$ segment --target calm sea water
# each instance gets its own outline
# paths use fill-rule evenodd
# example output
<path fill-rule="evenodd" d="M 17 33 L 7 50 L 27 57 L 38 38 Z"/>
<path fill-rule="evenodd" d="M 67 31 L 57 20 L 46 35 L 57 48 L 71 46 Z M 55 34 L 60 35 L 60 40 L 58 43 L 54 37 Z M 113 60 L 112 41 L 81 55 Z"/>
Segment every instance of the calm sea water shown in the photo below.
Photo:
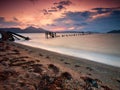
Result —
<path fill-rule="evenodd" d="M 40 48 L 46 49 L 47 50 L 56 52 L 64 54 L 86 59 L 102 63 L 111 65 L 120 67 L 120 38 L 120 34 L 95 34 L 87 35 L 75 36 L 63 37 L 59 37 L 51 39 L 45 39 L 45 35 L 43 34 L 22 34 L 22 35 L 30 37 L 31 39 L 30 41 L 26 41 L 22 40 L 18 41 L 15 42 L 30 46 Z"/>
<path fill-rule="evenodd" d="M 2 36 L 0 33 L 0 38 L 1 40 Z"/>

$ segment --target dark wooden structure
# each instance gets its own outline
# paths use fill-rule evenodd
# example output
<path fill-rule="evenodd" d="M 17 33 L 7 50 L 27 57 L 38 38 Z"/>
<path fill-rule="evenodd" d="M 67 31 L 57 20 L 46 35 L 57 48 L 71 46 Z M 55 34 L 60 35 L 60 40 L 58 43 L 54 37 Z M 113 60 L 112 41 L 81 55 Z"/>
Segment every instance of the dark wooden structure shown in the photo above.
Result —
<path fill-rule="evenodd" d="M 50 38 L 55 38 L 56 37 L 56 33 L 54 32 L 47 31 L 46 33 L 45 31 L 45 36 L 47 39 Z"/>
<path fill-rule="evenodd" d="M 16 33 L 8 31 L 0 31 L 1 36 L 0 40 L 3 41 L 15 41 L 15 39 L 21 40 L 19 39 L 22 38 L 26 40 L 30 40 L 30 38 L 28 37 L 26 37 Z"/>
<path fill-rule="evenodd" d="M 55 32 L 46 31 L 45 33 L 45 37 L 46 39 L 58 37 L 63 37 L 76 36 L 85 35 L 89 35 L 93 33 L 87 32 L 74 32 L 66 33 L 62 33 L 62 34 L 58 32 L 59 33 L 55 34 L 57 33 Z M 59 35 L 56 34 L 61 34 Z"/>

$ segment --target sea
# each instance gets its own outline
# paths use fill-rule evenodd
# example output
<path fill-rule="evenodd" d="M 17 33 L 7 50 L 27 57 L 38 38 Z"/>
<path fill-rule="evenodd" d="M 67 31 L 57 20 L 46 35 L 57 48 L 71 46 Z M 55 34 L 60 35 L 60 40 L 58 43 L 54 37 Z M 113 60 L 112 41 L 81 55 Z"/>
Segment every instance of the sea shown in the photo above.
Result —
<path fill-rule="evenodd" d="M 15 42 L 26 45 L 38 48 L 40 48 L 51 51 L 63 54 L 85 59 L 101 63 L 118 67 L 120 67 L 120 34 L 97 34 L 79 35 L 74 35 L 73 37 L 72 33 L 59 33 L 56 35 L 60 37 L 46 39 L 44 33 L 22 33 L 21 35 L 29 37 L 31 40 L 28 41 L 24 40 L 16 40 Z M 64 38 L 63 36 L 64 34 Z"/>

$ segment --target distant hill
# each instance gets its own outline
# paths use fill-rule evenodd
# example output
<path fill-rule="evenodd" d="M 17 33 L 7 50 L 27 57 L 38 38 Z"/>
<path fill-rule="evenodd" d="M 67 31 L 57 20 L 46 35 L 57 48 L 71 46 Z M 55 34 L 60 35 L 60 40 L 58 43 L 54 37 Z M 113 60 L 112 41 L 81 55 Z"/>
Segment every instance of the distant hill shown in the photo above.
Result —
<path fill-rule="evenodd" d="M 45 33 L 43 32 L 48 31 L 46 30 L 41 28 L 37 28 L 30 26 L 31 27 L 26 27 L 28 28 L 24 29 L 24 33 Z"/>
<path fill-rule="evenodd" d="M 109 33 L 120 33 L 120 30 L 111 30 L 113 31 L 106 32 Z"/>
<path fill-rule="evenodd" d="M 5 31 L 9 31 L 17 33 L 43 33 L 47 31 L 47 30 L 40 28 L 36 28 L 31 26 L 24 29 L 16 28 L 0 28 L 0 30 Z"/>

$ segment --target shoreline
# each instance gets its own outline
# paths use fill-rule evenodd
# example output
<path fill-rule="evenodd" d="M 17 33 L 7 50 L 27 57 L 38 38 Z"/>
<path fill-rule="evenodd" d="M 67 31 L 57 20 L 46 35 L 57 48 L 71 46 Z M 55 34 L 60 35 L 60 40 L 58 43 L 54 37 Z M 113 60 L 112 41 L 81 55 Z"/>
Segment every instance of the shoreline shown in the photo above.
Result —
<path fill-rule="evenodd" d="M 59 68 L 60 71 L 58 75 L 64 72 L 70 72 L 69 79 L 71 74 L 72 78 L 74 79 L 70 81 L 78 80 L 80 83 L 80 85 L 76 86 L 79 88 L 75 90 L 84 90 L 83 85 L 85 88 L 85 85 L 89 83 L 89 88 L 95 88 L 97 90 L 119 90 L 120 86 L 120 68 L 118 67 L 111 66 L 104 64 L 98 63 L 93 61 L 85 60 L 87 59 L 78 58 L 71 56 L 61 54 L 45 50 L 32 47 L 24 45 L 19 44 L 17 43 L 11 42 L 7 44 L 15 51 L 16 49 L 19 53 L 20 51 L 20 56 L 19 55 L 19 54 L 15 56 L 16 58 L 19 57 L 19 59 L 21 55 L 21 57 L 29 57 L 29 59 L 25 59 L 29 61 L 30 60 L 34 61 L 37 64 L 41 64 L 49 71 L 44 70 L 44 72 L 49 72 L 50 76 L 53 75 L 53 71 L 52 73 L 47 66 L 53 64 L 51 65 L 55 65 L 55 67 Z M 88 79 L 92 80 L 93 81 L 98 83 L 95 83 L 99 86 L 98 88 L 94 87 L 95 86 L 90 83 L 92 82 L 87 82 L 89 81 Z M 6 55 L 6 57 L 11 58 L 13 58 L 14 55 Z M 8 52 L 4 52 L 3 54 L 10 53 Z M 0 55 L 2 56 L 0 59 L 3 59 L 4 56 Z M 52 89 L 55 90 L 59 90 L 57 89 Z M 25 70 L 25 72 L 29 72 L 27 71 Z M 11 68 L 15 69 L 14 67 Z M 17 65 L 16 68 L 18 68 Z M 71 84 L 70 84 L 71 86 L 73 85 Z M 86 82 L 87 79 L 88 81 Z M 3 67 L 2 65 L 1 67 Z M 2 87 L 1 85 L 0 87 Z M 50 90 L 52 90 L 51 88 Z M 19 69 L 18 70 L 19 72 Z M 33 72 L 32 73 L 33 75 Z"/>
<path fill-rule="evenodd" d="M 97 62 L 104 64 L 111 65 L 111 66 L 120 67 L 120 66 L 119 62 L 120 64 L 119 58 L 120 60 L 120 54 L 118 53 L 113 53 L 111 52 L 107 53 L 103 51 L 105 50 L 99 52 L 99 51 L 90 50 L 88 49 L 89 50 L 81 49 L 67 47 L 63 47 L 57 46 L 59 47 L 52 45 L 54 46 L 50 45 L 50 46 L 43 43 L 40 44 L 42 45 L 37 44 L 33 42 L 33 43 L 31 42 L 26 43 L 28 42 L 24 42 L 20 43 L 22 42 L 17 42 L 17 43 L 25 45 L 32 47 L 38 48 L 39 50 L 39 48 L 42 49 L 57 53 L 66 55 L 75 57 L 80 58 L 81 58 Z M 54 39 L 52 39 L 53 41 L 49 40 L 51 41 L 45 41 L 48 42 L 53 42 L 55 41 L 53 40 L 57 41 Z M 63 46 L 63 43 L 62 44 Z"/>
<path fill-rule="evenodd" d="M 76 56 L 74 56 L 66 54 L 53 51 L 51 51 L 49 50 L 36 47 L 34 47 L 23 44 L 15 42 L 19 47 L 21 45 L 27 48 L 32 48 L 32 50 L 36 51 L 38 53 L 37 49 L 38 50 L 40 50 L 46 53 L 46 52 L 50 54 L 54 54 L 53 55 L 55 54 L 59 56 L 60 55 L 73 58 L 76 58 L 76 60 L 83 60 L 94 63 L 98 64 L 102 65 L 101 64 L 105 66 L 111 67 L 120 68 L 119 66 L 118 66 L 107 64 L 106 63 L 93 60 L 91 60 L 89 59 Z M 95 52 L 94 51 L 94 53 L 95 53 Z M 104 54 L 104 53 L 103 52 L 103 54 Z M 106 54 L 106 53 L 105 52 L 105 54 Z"/>

